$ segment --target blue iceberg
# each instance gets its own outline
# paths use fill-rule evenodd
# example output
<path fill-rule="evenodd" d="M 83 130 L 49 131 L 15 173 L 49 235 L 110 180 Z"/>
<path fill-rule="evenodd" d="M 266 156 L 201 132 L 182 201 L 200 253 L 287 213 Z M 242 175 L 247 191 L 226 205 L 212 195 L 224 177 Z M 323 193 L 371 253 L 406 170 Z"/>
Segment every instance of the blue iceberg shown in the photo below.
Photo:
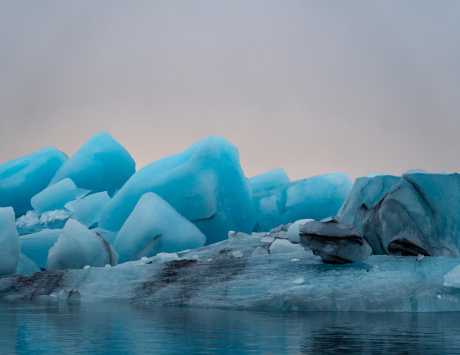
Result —
<path fill-rule="evenodd" d="M 90 191 L 84 189 L 78 188 L 70 178 L 66 178 L 44 189 L 31 198 L 31 204 L 35 211 L 42 213 L 47 211 L 63 209 L 66 203 L 82 197 Z"/>
<path fill-rule="evenodd" d="M 108 203 L 110 200 L 108 193 L 104 191 L 88 195 L 88 196 L 68 202 L 64 207 L 72 213 L 72 217 L 88 227 L 91 227 L 97 224 L 103 209 Z"/>
<path fill-rule="evenodd" d="M 100 222 L 100 227 L 114 231 L 119 230 L 134 208 L 141 196 L 147 192 L 154 192 L 164 199 L 183 216 L 195 224 L 207 236 L 207 243 L 212 243 L 226 238 L 228 231 L 234 230 L 251 232 L 255 222 L 252 200 L 247 180 L 241 168 L 237 148 L 224 139 L 217 137 L 210 137 L 198 142 L 182 153 L 162 159 L 147 166 L 133 175 L 117 193 L 103 211 Z"/>
<path fill-rule="evenodd" d="M 267 196 L 255 200 L 257 215 L 257 224 L 255 228 L 256 231 L 267 231 L 279 225 L 286 224 L 302 219 L 314 219 L 319 220 L 328 217 L 336 215 L 349 193 L 352 187 L 352 181 L 347 175 L 338 173 L 317 176 L 306 179 L 295 181 Z"/>
<path fill-rule="evenodd" d="M 56 242 L 61 234 L 61 230 L 57 229 L 50 230 L 46 229 L 39 232 L 27 235 L 21 236 L 19 240 L 20 244 L 21 253 L 23 254 L 35 263 L 38 267 L 42 269 L 46 269 L 47 265 L 48 253 L 51 248 Z"/>
<path fill-rule="evenodd" d="M 100 235 L 88 229 L 77 221 L 72 219 L 69 219 L 61 232 L 57 241 L 49 250 L 47 264 L 48 269 L 52 270 L 67 269 L 79 269 L 88 266 L 96 266 L 115 265 L 117 262 L 117 257 L 109 243 L 103 239 Z"/>
<path fill-rule="evenodd" d="M 159 252 L 173 252 L 201 247 L 205 244 L 206 238 L 198 228 L 174 210 L 167 202 L 157 195 L 153 193 L 146 193 L 141 198 L 128 218 L 118 233 L 114 243 L 114 246 L 119 256 L 119 262 L 122 262 L 153 256 Z"/>
<path fill-rule="evenodd" d="M 253 198 L 258 199 L 273 194 L 277 190 L 284 188 L 288 186 L 290 182 L 290 180 L 284 169 L 278 168 L 253 177 L 249 179 L 249 182 Z"/>
<path fill-rule="evenodd" d="M 45 188 L 49 183 L 58 169 L 60 168 L 67 158 L 65 154 L 58 150 L 53 148 L 46 148 L 26 156 L 4 163 L 0 165 L 0 207 L 13 207 L 15 211 L 16 216 L 20 216 L 31 209 L 31 198 Z"/>
<path fill-rule="evenodd" d="M 51 184 L 55 183 L 66 178 L 72 179 L 78 187 L 90 190 L 94 192 L 107 191 L 111 194 L 118 190 L 135 171 L 135 162 L 126 149 L 113 139 L 111 135 L 107 133 L 101 133 L 94 136 L 89 140 L 69 159 L 61 166 L 52 179 Z"/>

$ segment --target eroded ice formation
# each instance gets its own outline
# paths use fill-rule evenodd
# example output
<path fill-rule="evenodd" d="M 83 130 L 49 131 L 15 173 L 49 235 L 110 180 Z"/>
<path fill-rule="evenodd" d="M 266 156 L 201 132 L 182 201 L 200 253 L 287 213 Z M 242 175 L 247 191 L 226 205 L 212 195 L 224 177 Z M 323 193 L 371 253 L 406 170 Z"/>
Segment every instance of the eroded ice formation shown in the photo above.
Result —
<path fill-rule="evenodd" d="M 119 230 L 134 208 L 141 196 L 147 192 L 154 192 L 160 196 L 176 209 L 178 213 L 192 222 L 206 235 L 209 244 L 226 238 L 228 231 L 233 230 L 251 232 L 255 223 L 252 200 L 247 180 L 241 168 L 237 148 L 224 139 L 217 137 L 209 137 L 198 142 L 182 153 L 162 159 L 143 168 L 132 176 L 111 200 L 101 216 L 100 226 L 105 229 L 115 231 Z"/>
<path fill-rule="evenodd" d="M 389 176 L 380 176 L 360 178 L 356 182 L 350 195 L 337 217 L 340 222 L 353 225 L 357 228 L 372 246 L 374 254 L 423 255 L 439 256 L 443 255 L 460 256 L 460 198 L 460 176 L 456 174 L 442 174 L 410 173 L 401 177 Z"/>

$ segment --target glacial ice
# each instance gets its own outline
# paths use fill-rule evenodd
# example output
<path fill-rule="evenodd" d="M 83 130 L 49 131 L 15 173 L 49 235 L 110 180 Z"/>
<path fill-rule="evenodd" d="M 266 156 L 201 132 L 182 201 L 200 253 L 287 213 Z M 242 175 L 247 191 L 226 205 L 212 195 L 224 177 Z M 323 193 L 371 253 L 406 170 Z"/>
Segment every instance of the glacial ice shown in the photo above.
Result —
<path fill-rule="evenodd" d="M 336 173 L 317 176 L 310 178 L 292 182 L 288 186 L 276 191 L 272 194 L 255 201 L 256 202 L 257 220 L 256 231 L 268 231 L 276 226 L 289 223 L 301 219 L 314 219 L 318 220 L 327 217 L 335 215 L 350 192 L 352 185 L 352 181 L 347 175 Z"/>
<path fill-rule="evenodd" d="M 93 137 L 71 158 L 54 149 L 46 149 L 0 165 L 0 207 L 0 237 L 0 299 L 32 300 L 42 298 L 89 301 L 100 300 L 121 300 L 155 306 L 172 305 L 260 310 L 325 311 L 460 311 L 460 175 L 409 171 L 402 176 L 374 175 L 357 179 L 354 183 L 344 174 L 328 174 L 291 182 L 283 169 L 278 169 L 247 179 L 241 168 L 237 149 L 223 138 L 211 137 L 198 142 L 182 153 L 155 162 L 135 173 L 135 164 L 128 152 L 109 135 L 103 133 Z"/>
<path fill-rule="evenodd" d="M 289 178 L 284 169 L 278 168 L 253 177 L 249 179 L 249 182 L 253 198 L 255 199 L 259 199 L 268 195 L 273 194 L 274 191 L 284 188 L 288 186 L 290 182 Z"/>
<path fill-rule="evenodd" d="M 252 231 L 255 222 L 252 201 L 248 182 L 243 174 L 239 161 L 239 155 L 237 149 L 225 139 L 217 137 L 209 137 L 196 143 L 182 153 L 162 159 L 147 166 L 134 174 L 117 193 L 103 211 L 100 222 L 100 227 L 114 231 L 119 230 L 133 209 L 140 197 L 147 192 L 155 192 L 175 208 L 177 212 L 195 224 L 207 236 L 207 243 L 212 243 L 226 238 L 228 231 L 235 230 L 246 232 Z"/>
<path fill-rule="evenodd" d="M 111 194 L 118 190 L 135 171 L 135 162 L 126 149 L 122 146 L 108 133 L 100 133 L 92 137 L 70 158 L 61 166 L 54 176 L 51 182 L 53 184 L 66 178 L 72 179 L 78 187 L 90 190 L 94 192 L 107 191 Z"/>
<path fill-rule="evenodd" d="M 46 211 L 63 209 L 66 203 L 82 197 L 90 192 L 84 189 L 78 188 L 72 180 L 68 178 L 66 178 L 44 189 L 31 198 L 31 204 L 34 210 L 40 213 L 46 212 Z"/>
<path fill-rule="evenodd" d="M 120 264 L 114 267 L 95 267 L 79 270 L 66 270 L 64 274 L 51 272 L 36 274 L 29 278 L 8 277 L 0 282 L 0 298 L 9 300 L 26 299 L 42 299 L 75 302 L 74 294 L 81 303 L 117 301 L 155 307 L 170 306 L 220 308 L 261 311 L 336 311 L 413 312 L 460 311 L 460 283 L 459 258 L 447 257 L 425 257 L 371 256 L 365 262 L 342 265 L 325 264 L 298 244 L 293 244 L 288 248 L 279 248 L 275 245 L 287 245 L 283 235 L 272 234 L 266 235 L 237 233 L 230 239 L 192 251 L 157 256 Z M 273 240 L 266 243 L 268 235 Z M 268 249 L 277 250 L 272 254 Z"/>
<path fill-rule="evenodd" d="M 315 220 L 311 219 L 302 219 L 294 222 L 288 227 L 287 236 L 288 234 L 288 239 L 293 243 L 299 243 L 300 241 L 300 227 L 304 224 Z"/>
<path fill-rule="evenodd" d="M 99 222 L 99 219 L 103 209 L 108 203 L 110 200 L 108 193 L 104 191 L 88 195 L 88 196 L 68 202 L 64 207 L 72 213 L 72 217 L 88 227 L 95 225 Z"/>
<path fill-rule="evenodd" d="M 362 236 L 359 231 L 352 226 L 340 223 L 332 219 L 325 221 L 313 221 L 303 224 L 299 227 L 300 243 L 312 251 L 315 255 L 319 255 L 325 263 L 336 264 L 342 264 L 365 261 L 372 253 L 372 249 L 366 240 Z"/>
<path fill-rule="evenodd" d="M 56 242 L 61 234 L 61 230 L 57 229 L 46 229 L 39 232 L 21 236 L 19 239 L 21 252 L 23 254 L 35 263 L 38 267 L 42 269 L 46 269 L 47 265 L 48 253 L 51 248 Z"/>
<path fill-rule="evenodd" d="M 12 207 L 7 207 L 5 208 L 0 208 L 0 275 L 5 275 L 15 273 L 19 258 L 19 240 L 15 224 L 15 213 Z"/>
<path fill-rule="evenodd" d="M 53 148 L 47 148 L 38 151 L 26 156 L 0 164 L 0 207 L 13 207 L 15 211 L 16 216 L 20 216 L 31 209 L 30 199 L 48 185 L 53 176 L 67 158 L 65 154 Z"/>
<path fill-rule="evenodd" d="M 119 261 L 122 262 L 139 259 L 145 256 L 152 256 L 160 252 L 173 252 L 201 247 L 205 244 L 206 238 L 198 228 L 173 209 L 167 202 L 157 195 L 153 193 L 146 193 L 141 198 L 128 218 L 118 233 L 114 243 L 114 246 L 119 256 Z"/>
<path fill-rule="evenodd" d="M 49 270 L 68 269 L 78 269 L 87 266 L 105 266 L 106 264 L 115 265 L 117 258 L 109 243 L 93 231 L 88 229 L 77 221 L 72 219 L 69 219 L 60 234 L 57 241 L 50 249 L 48 255 L 47 266 Z"/>
<path fill-rule="evenodd" d="M 370 178 L 361 178 L 357 180 L 349 197 L 338 214 L 337 219 L 343 223 L 353 225 L 360 231 L 372 247 L 374 254 L 422 255 L 443 256 L 460 256 L 460 214 L 456 211 L 460 211 L 460 176 L 456 174 L 442 174 L 410 173 L 401 177 L 387 176 L 377 176 Z"/>

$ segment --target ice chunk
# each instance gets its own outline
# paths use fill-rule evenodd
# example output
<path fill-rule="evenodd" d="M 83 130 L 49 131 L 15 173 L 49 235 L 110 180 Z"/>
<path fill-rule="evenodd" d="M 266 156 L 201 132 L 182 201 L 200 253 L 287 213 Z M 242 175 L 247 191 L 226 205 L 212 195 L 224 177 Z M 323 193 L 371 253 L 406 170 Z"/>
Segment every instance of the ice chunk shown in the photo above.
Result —
<path fill-rule="evenodd" d="M 460 174 L 440 174 L 412 173 L 399 177 L 384 176 L 358 179 L 349 198 L 339 213 L 337 218 L 343 223 L 352 224 L 361 232 L 371 245 L 375 254 L 419 255 L 417 254 L 439 256 L 443 255 L 456 256 L 460 255 L 460 214 L 456 211 L 460 210 Z"/>
<path fill-rule="evenodd" d="M 35 211 L 42 213 L 47 211 L 63 209 L 67 202 L 80 198 L 87 194 L 89 191 L 84 189 L 78 188 L 72 180 L 67 178 L 60 181 L 55 184 L 51 185 L 32 197 L 31 204 Z"/>
<path fill-rule="evenodd" d="M 13 207 L 17 217 L 31 209 L 30 199 L 48 185 L 53 176 L 66 159 L 65 154 L 53 148 L 46 148 L 26 156 L 4 163 L 0 165 L 0 207 Z"/>
<path fill-rule="evenodd" d="M 102 210 L 107 204 L 111 200 L 107 192 L 99 192 L 86 196 L 86 197 L 69 202 L 65 206 L 65 208 L 72 212 L 72 217 L 88 227 L 95 225 L 99 220 Z"/>
<path fill-rule="evenodd" d="M 120 229 L 141 196 L 147 192 L 155 192 L 169 203 L 182 215 L 191 221 L 206 235 L 208 243 L 226 239 L 228 231 L 233 230 L 248 232 L 252 230 L 255 222 L 252 201 L 247 180 L 244 176 L 240 166 L 238 152 L 236 148 L 223 138 L 209 137 L 193 145 L 183 153 L 162 159 L 147 166 L 132 176 L 113 198 L 103 212 L 100 223 L 101 228 L 115 231 Z"/>
<path fill-rule="evenodd" d="M 253 198 L 258 199 L 265 196 L 272 194 L 276 190 L 284 188 L 288 186 L 290 182 L 289 178 L 286 173 L 283 169 L 275 169 L 265 173 L 255 176 L 249 179 L 249 182 Z"/>
<path fill-rule="evenodd" d="M 19 258 L 19 240 L 15 224 L 15 216 L 13 208 L 9 207 L 4 208 L 0 208 L 0 275 L 5 275 L 15 273 Z"/>
<path fill-rule="evenodd" d="M 33 233 L 38 232 L 44 229 L 62 229 L 66 222 L 71 216 L 71 212 L 64 210 L 54 210 L 52 211 L 48 211 L 41 214 L 35 211 L 29 211 L 24 215 L 20 217 L 16 220 L 16 226 L 17 230 L 20 235 L 24 235 Z"/>
<path fill-rule="evenodd" d="M 325 263 L 336 264 L 341 264 L 364 261 L 372 254 L 372 249 L 367 242 L 353 226 L 341 224 L 334 220 L 322 222 L 314 221 L 303 224 L 300 228 L 300 240 L 302 245 L 312 250 L 315 255 L 319 255 Z"/>
<path fill-rule="evenodd" d="M 352 186 L 352 181 L 347 175 L 336 173 L 317 176 L 306 179 L 293 182 L 287 187 L 277 191 L 273 194 L 262 198 L 256 202 L 257 216 L 257 225 L 255 229 L 258 231 L 268 231 L 274 227 L 301 219 L 314 219 L 318 220 L 330 216 L 334 216 L 340 208 L 350 191 Z"/>
<path fill-rule="evenodd" d="M 20 254 L 19 260 L 16 271 L 16 274 L 21 275 L 28 276 L 40 271 L 41 271 L 39 267 L 31 260 L 26 256 L 24 254 Z"/>
<path fill-rule="evenodd" d="M 56 242 L 61 234 L 61 230 L 56 229 L 50 230 L 47 229 L 33 234 L 25 235 L 20 237 L 20 243 L 21 253 L 23 254 L 33 261 L 39 268 L 46 269 L 47 265 L 48 254 L 50 249 Z"/>
<path fill-rule="evenodd" d="M 300 238 L 299 229 L 302 225 L 309 222 L 314 221 L 313 219 L 302 219 L 296 221 L 290 225 L 287 232 L 289 241 L 293 243 L 298 243 L 300 242 Z"/>
<path fill-rule="evenodd" d="M 182 250 L 196 248 L 204 245 L 207 239 L 198 228 L 174 210 L 167 202 L 157 195 L 153 193 L 146 193 L 141 198 L 119 232 L 114 243 L 114 247 L 118 253 L 120 262 L 139 259 L 145 256 L 152 256 L 161 251 L 170 253 Z"/>
<path fill-rule="evenodd" d="M 116 256 L 109 244 L 104 239 L 75 220 L 69 219 L 56 242 L 49 251 L 47 264 L 48 268 L 53 270 L 58 269 L 77 269 L 82 268 L 87 265 L 103 267 L 107 264 L 116 265 Z"/>
<path fill-rule="evenodd" d="M 288 240 L 284 239 L 277 239 L 271 244 L 269 249 L 271 254 L 280 253 L 285 253 L 283 254 L 292 253 L 301 253 L 302 251 L 302 247 L 297 244 L 292 243 Z"/>
<path fill-rule="evenodd" d="M 101 133 L 94 136 L 90 139 L 68 160 L 62 166 L 56 173 L 51 182 L 55 183 L 66 178 L 71 178 L 78 187 L 90 190 L 95 192 L 104 191 L 108 191 L 111 195 L 122 186 L 125 182 L 135 171 L 135 162 L 125 148 L 115 141 L 111 135 L 107 133 Z"/>

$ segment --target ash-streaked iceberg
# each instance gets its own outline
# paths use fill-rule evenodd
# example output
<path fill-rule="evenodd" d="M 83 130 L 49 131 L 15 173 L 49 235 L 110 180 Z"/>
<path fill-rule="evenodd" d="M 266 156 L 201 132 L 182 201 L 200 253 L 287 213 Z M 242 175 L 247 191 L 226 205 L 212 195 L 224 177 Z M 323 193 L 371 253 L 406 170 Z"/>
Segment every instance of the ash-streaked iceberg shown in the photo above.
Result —
<path fill-rule="evenodd" d="M 16 216 L 20 216 L 31 209 L 31 198 L 45 188 L 53 177 L 56 172 L 62 165 L 66 161 L 67 157 L 64 153 L 54 148 L 46 148 L 25 156 L 0 164 L 0 207 L 13 207 L 15 211 Z"/>
<path fill-rule="evenodd" d="M 66 203 L 80 198 L 89 193 L 89 191 L 84 189 L 78 188 L 72 180 L 68 178 L 66 178 L 44 189 L 31 198 L 31 204 L 34 210 L 40 213 L 46 212 L 52 210 L 56 210 L 63 209 Z"/>
<path fill-rule="evenodd" d="M 197 227 L 174 210 L 167 202 L 157 195 L 153 193 L 146 193 L 141 198 L 128 218 L 118 233 L 114 243 L 114 247 L 119 255 L 119 262 L 139 259 L 143 257 L 153 256 L 159 252 L 173 252 L 201 247 L 205 244 L 206 238 L 203 234 Z"/>
<path fill-rule="evenodd" d="M 352 181 L 347 175 L 339 173 L 321 175 L 293 182 L 269 195 L 256 200 L 257 222 L 255 229 L 257 231 L 267 231 L 279 225 L 286 224 L 302 219 L 314 219 L 318 220 L 335 215 L 338 211 L 347 197 L 352 187 Z"/>
<path fill-rule="evenodd" d="M 122 186 L 135 171 L 135 162 L 127 150 L 108 133 L 101 133 L 93 136 L 70 158 L 61 166 L 52 179 L 51 184 L 55 183 L 66 178 L 72 179 L 78 187 L 90 190 L 94 192 L 107 191 L 112 194 Z"/>
<path fill-rule="evenodd" d="M 0 275 L 7 275 L 15 272 L 19 259 L 19 238 L 16 230 L 15 221 L 15 215 L 14 211 L 10 206 L 5 208 L 0 208 Z"/>
<path fill-rule="evenodd" d="M 210 137 L 198 142 L 182 153 L 162 159 L 145 167 L 132 176 L 111 200 L 101 216 L 100 227 L 114 231 L 119 230 L 134 208 L 141 196 L 147 192 L 154 192 L 165 200 L 183 216 L 192 222 L 206 235 L 209 244 L 226 238 L 228 231 L 233 230 L 248 232 L 252 231 L 255 222 L 252 200 L 247 179 L 244 175 L 240 165 L 238 150 L 225 139 L 217 137 Z"/>
<path fill-rule="evenodd" d="M 355 225 L 373 248 L 374 254 L 380 254 L 450 256 L 460 256 L 460 250 L 460 182 L 460 174 L 444 174 L 410 173 L 401 177 L 389 176 L 378 176 L 361 178 L 357 180 L 349 197 L 338 214 L 337 219 L 342 223 Z"/>
<path fill-rule="evenodd" d="M 429 257 L 371 256 L 365 262 L 340 265 L 325 264 L 316 256 L 298 244 L 288 245 L 284 233 L 277 233 L 248 235 L 236 232 L 227 240 L 192 251 L 168 254 L 159 254 L 153 257 L 121 264 L 114 267 L 93 267 L 80 270 L 52 271 L 37 273 L 29 277 L 11 276 L 0 280 L 0 300 L 45 300 L 49 302 L 121 302 L 156 307 L 172 306 L 264 311 L 291 311 L 295 312 L 318 311 L 425 312 L 448 311 L 460 311 L 460 285 L 459 258 L 447 257 Z"/>
<path fill-rule="evenodd" d="M 47 266 L 49 270 L 72 269 L 78 269 L 87 266 L 96 266 L 115 265 L 117 261 L 117 257 L 115 253 L 108 242 L 95 232 L 88 229 L 77 221 L 70 218 L 61 232 L 57 241 L 50 249 L 48 255 Z"/>

